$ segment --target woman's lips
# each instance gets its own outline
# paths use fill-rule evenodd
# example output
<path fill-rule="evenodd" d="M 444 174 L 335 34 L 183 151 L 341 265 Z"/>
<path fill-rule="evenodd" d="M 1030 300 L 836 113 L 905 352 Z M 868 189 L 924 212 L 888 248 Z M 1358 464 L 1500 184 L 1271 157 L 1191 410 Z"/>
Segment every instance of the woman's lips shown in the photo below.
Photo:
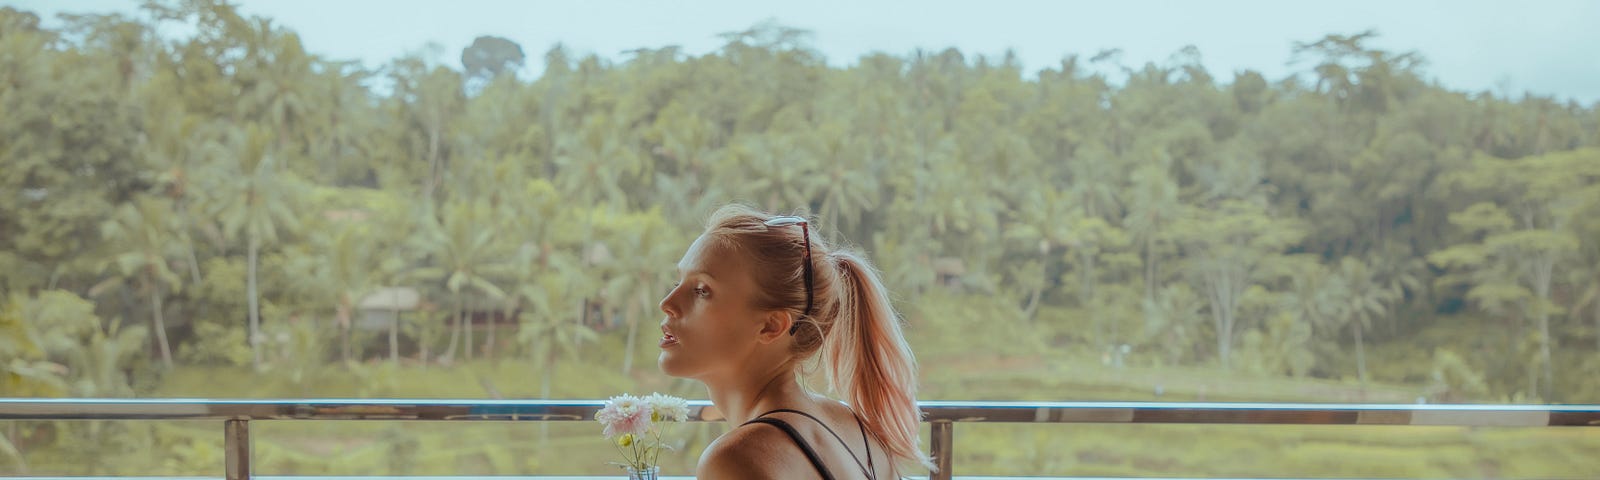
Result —
<path fill-rule="evenodd" d="M 664 334 L 659 344 L 661 348 L 665 348 L 677 345 L 678 344 L 677 339 L 673 336 L 669 334 Z"/>

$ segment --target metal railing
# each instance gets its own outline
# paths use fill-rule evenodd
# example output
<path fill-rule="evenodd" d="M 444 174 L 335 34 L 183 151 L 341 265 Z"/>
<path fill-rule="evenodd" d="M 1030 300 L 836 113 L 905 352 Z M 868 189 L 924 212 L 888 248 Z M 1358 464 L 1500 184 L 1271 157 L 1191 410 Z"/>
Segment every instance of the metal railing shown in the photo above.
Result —
<path fill-rule="evenodd" d="M 940 470 L 931 479 L 951 479 L 954 430 L 956 423 L 1062 423 L 1173 424 L 1486 426 L 1497 427 L 1600 427 L 1600 405 L 1469 405 L 1103 402 L 990 402 L 920 401 L 931 429 L 930 453 Z M 184 399 L 0 399 L 0 420 L 214 420 L 223 422 L 226 480 L 247 480 L 252 476 L 250 421 L 266 420 L 509 421 L 591 421 L 603 400 L 442 400 L 374 399 L 218 400 Z M 723 415 L 707 401 L 691 401 L 690 421 L 723 421 Z"/>

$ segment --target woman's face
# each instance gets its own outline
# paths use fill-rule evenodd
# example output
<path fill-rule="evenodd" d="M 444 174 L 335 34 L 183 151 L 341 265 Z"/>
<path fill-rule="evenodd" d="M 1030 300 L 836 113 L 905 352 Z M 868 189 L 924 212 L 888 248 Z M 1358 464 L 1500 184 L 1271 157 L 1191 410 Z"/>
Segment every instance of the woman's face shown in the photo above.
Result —
<path fill-rule="evenodd" d="M 666 317 L 662 321 L 663 336 L 658 364 L 663 372 L 674 377 L 699 378 L 716 374 L 722 369 L 743 364 L 760 344 L 758 338 L 763 327 L 762 312 L 754 307 L 754 283 L 751 275 L 738 257 L 702 235 L 694 241 L 678 264 L 679 281 L 659 304 Z"/>

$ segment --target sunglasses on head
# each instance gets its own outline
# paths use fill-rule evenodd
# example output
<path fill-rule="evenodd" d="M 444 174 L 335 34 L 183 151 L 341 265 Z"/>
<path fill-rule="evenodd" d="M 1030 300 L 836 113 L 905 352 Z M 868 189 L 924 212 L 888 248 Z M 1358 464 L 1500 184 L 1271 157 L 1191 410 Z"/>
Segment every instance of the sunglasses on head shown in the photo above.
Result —
<path fill-rule="evenodd" d="M 811 250 L 809 242 L 809 234 L 808 221 L 803 218 L 794 216 L 780 216 L 764 221 L 765 225 L 771 227 L 780 227 L 796 225 L 801 225 L 805 248 L 803 266 L 804 283 L 806 290 L 806 305 L 802 316 L 809 316 L 813 303 L 813 283 L 811 261 Z M 789 330 L 791 336 L 795 334 L 799 325 L 799 321 L 795 321 Z"/>

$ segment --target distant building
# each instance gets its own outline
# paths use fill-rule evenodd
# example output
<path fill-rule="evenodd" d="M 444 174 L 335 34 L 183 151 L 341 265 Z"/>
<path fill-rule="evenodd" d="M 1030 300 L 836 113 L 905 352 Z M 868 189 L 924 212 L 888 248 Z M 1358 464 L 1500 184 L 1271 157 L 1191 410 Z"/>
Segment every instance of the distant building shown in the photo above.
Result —
<path fill-rule="evenodd" d="M 401 314 L 416 310 L 420 302 L 420 295 L 417 289 L 409 287 L 380 287 L 369 293 L 361 299 L 357 306 L 360 313 L 353 328 L 361 330 L 386 330 L 393 324 L 399 320 Z"/>

